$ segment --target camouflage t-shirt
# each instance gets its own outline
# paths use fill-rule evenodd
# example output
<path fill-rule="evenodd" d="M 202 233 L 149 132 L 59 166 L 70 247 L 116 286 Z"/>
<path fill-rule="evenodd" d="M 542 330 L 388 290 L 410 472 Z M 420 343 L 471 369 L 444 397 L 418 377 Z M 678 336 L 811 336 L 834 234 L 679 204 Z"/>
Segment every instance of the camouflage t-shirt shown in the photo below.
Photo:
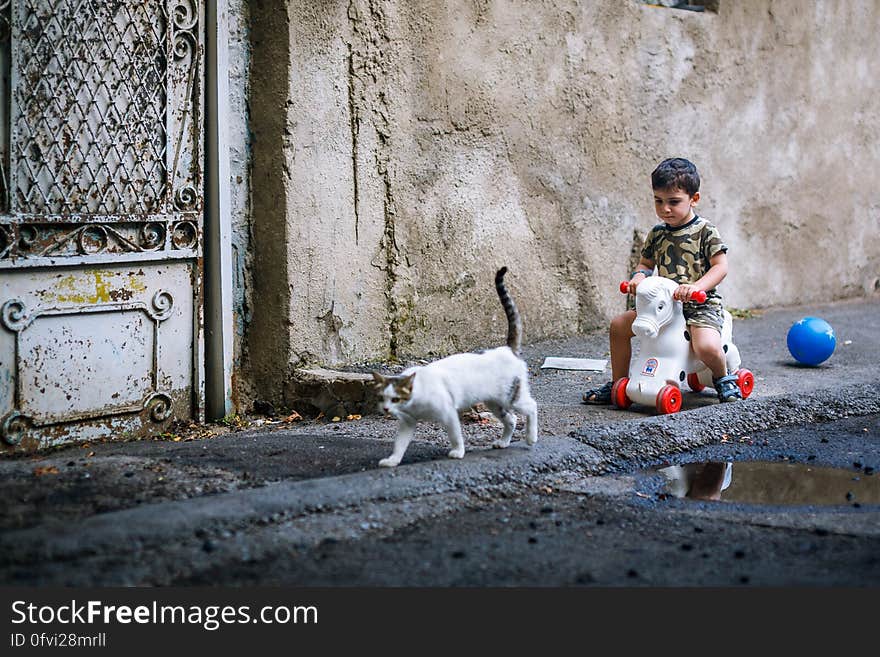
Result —
<path fill-rule="evenodd" d="M 710 259 L 718 253 L 727 252 L 728 248 L 722 240 L 716 227 L 705 219 L 696 215 L 690 222 L 675 228 L 668 227 L 665 223 L 654 226 L 647 236 L 641 252 L 643 257 L 654 262 L 659 275 L 673 280 L 680 284 L 692 284 L 702 277 L 711 267 Z M 721 305 L 723 299 L 716 289 L 707 291 L 707 303 Z"/>

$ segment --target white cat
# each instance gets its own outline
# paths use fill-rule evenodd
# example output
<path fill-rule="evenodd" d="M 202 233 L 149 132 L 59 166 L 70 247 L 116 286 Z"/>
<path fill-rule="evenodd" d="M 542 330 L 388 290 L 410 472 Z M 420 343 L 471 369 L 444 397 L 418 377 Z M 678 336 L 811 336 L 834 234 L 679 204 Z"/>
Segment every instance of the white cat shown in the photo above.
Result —
<path fill-rule="evenodd" d="M 393 467 L 399 464 L 413 436 L 417 423 L 422 420 L 439 422 L 445 426 L 452 448 L 448 455 L 452 458 L 464 458 L 465 448 L 458 412 L 481 402 L 503 423 L 503 435 L 492 446 L 502 448 L 508 446 L 516 426 L 514 411 L 526 415 L 526 443 L 531 446 L 537 442 L 537 405 L 529 390 L 527 365 L 519 356 L 522 328 L 519 314 L 503 283 L 507 268 L 503 267 L 496 273 L 495 286 L 508 320 L 507 345 L 478 353 L 455 354 L 423 366 L 410 367 L 398 376 L 386 376 L 373 372 L 380 396 L 380 409 L 398 419 L 399 424 L 392 454 L 378 462 L 380 466 Z"/>

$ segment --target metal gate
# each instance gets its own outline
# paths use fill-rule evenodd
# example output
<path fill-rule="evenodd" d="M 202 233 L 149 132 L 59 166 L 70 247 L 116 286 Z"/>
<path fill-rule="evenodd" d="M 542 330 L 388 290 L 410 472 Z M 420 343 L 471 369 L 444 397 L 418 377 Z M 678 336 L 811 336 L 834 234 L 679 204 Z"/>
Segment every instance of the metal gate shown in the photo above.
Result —
<path fill-rule="evenodd" d="M 0 448 L 42 446 L 124 432 L 137 436 L 165 428 L 172 419 L 201 419 L 203 411 L 202 282 L 203 202 L 204 9 L 200 0 L 0 0 L 0 381 Z"/>

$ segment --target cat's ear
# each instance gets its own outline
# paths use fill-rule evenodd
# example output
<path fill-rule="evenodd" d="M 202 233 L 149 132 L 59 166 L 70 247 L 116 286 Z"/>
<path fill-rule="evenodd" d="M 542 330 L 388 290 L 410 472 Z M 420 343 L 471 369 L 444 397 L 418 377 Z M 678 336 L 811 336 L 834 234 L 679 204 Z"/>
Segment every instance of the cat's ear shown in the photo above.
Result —
<path fill-rule="evenodd" d="M 375 385 L 381 388 L 386 384 L 386 378 L 382 375 L 375 371 L 372 372 Z"/>
<path fill-rule="evenodd" d="M 411 374 L 401 380 L 400 384 L 401 388 L 403 388 L 410 392 L 412 391 L 413 382 L 417 372 L 412 372 Z"/>

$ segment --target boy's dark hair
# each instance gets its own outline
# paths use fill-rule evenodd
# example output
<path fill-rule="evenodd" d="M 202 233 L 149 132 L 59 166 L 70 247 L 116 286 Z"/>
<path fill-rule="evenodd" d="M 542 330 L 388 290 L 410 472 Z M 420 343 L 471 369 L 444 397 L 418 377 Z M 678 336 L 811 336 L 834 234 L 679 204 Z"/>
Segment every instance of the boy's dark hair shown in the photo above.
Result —
<path fill-rule="evenodd" d="M 700 176 L 694 164 L 683 158 L 670 158 L 661 162 L 652 173 L 651 177 L 653 190 L 680 189 L 684 191 L 692 197 L 700 188 Z"/>

